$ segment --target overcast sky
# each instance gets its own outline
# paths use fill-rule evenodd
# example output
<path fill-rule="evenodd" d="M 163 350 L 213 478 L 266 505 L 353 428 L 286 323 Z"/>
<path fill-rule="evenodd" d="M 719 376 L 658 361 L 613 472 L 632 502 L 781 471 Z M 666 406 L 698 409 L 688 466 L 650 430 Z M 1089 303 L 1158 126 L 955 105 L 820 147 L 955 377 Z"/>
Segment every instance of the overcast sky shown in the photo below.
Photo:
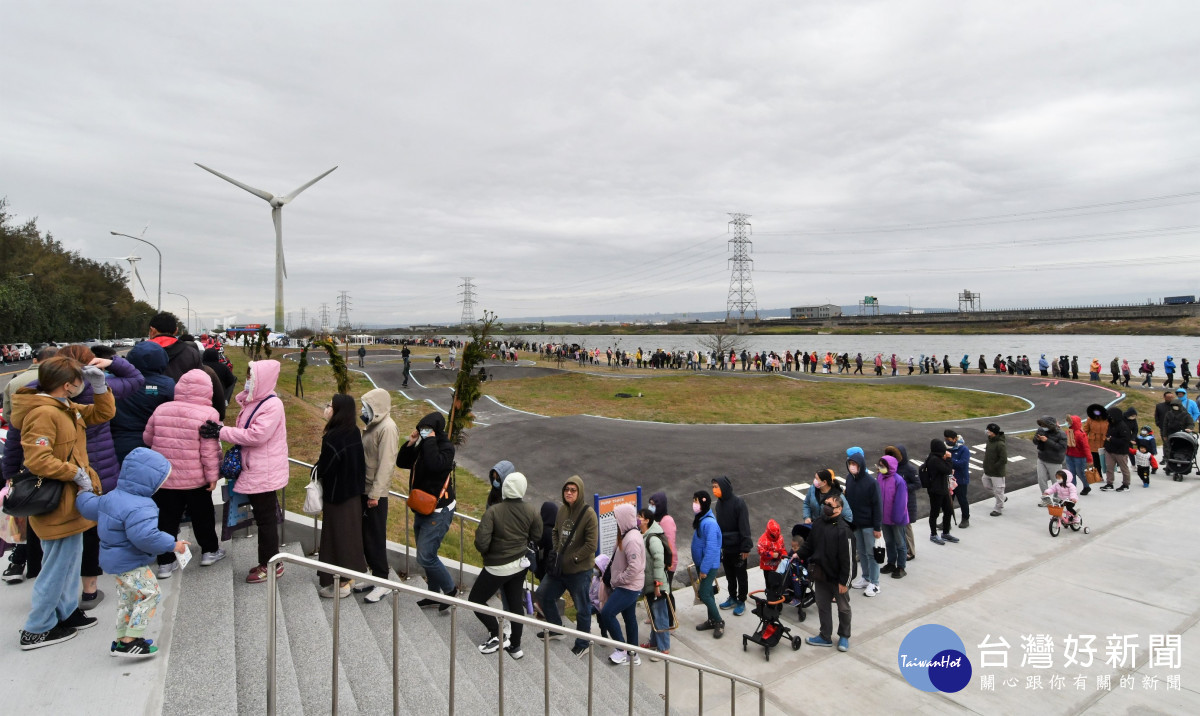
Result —
<path fill-rule="evenodd" d="M 140 270 L 152 294 L 156 268 L 152 250 L 107 232 L 145 233 L 164 251 L 164 290 L 186 294 L 203 319 L 270 320 L 273 314 L 274 236 L 267 203 L 193 166 L 197 161 L 271 193 L 285 194 L 332 166 L 339 168 L 284 209 L 285 305 L 295 321 L 349 290 L 355 325 L 456 320 L 459 276 L 475 276 L 480 306 L 506 316 L 724 310 L 729 286 L 726 248 L 728 211 L 752 215 L 757 303 L 762 309 L 878 296 L 883 303 L 952 307 L 960 289 L 980 291 L 985 307 L 1114 302 L 1200 292 L 1200 4 L 1193 2 L 572 2 L 208 2 L 6 2 L 0 29 L 0 191 L 15 212 L 88 257 L 142 255 Z M 183 300 L 164 295 L 164 308 L 183 314 Z"/>

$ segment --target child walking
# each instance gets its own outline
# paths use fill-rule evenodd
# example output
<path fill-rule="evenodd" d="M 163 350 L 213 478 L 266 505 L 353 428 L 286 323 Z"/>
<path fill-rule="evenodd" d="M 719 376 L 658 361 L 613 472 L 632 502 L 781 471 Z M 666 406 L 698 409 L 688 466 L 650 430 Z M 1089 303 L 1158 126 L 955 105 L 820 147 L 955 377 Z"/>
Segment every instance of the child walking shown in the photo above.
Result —
<path fill-rule="evenodd" d="M 81 491 L 76 499 L 76 507 L 85 518 L 97 522 L 100 541 L 100 564 L 105 572 L 116 576 L 119 604 L 117 612 L 117 640 L 110 646 L 110 655 L 129 658 L 152 658 L 158 650 L 143 636 L 161 598 L 158 582 L 151 566 L 158 554 L 171 551 L 181 554 L 187 550 L 187 542 L 175 540 L 173 536 L 158 529 L 158 509 L 151 497 L 165 482 L 172 468 L 165 457 L 147 448 L 136 448 L 125 458 L 115 489 L 101 497 L 90 491 Z"/>
<path fill-rule="evenodd" d="M 1140 442 L 1137 453 L 1134 456 L 1137 474 L 1141 478 L 1144 488 L 1149 488 L 1152 456 L 1149 452 L 1146 444 Z"/>

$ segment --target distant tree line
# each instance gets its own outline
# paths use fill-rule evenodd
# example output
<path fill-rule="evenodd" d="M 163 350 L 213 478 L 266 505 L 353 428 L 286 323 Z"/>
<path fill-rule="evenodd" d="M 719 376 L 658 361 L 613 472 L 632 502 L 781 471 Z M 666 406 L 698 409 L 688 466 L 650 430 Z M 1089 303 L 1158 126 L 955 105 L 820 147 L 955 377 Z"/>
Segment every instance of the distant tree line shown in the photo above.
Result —
<path fill-rule="evenodd" d="M 141 301 L 135 301 L 127 286 L 125 274 L 119 267 L 94 261 L 67 250 L 48 232 L 42 234 L 33 218 L 20 225 L 13 222 L 6 199 L 0 197 L 0 343 L 60 341 L 80 341 L 92 338 L 144 336 L 155 307 Z"/>

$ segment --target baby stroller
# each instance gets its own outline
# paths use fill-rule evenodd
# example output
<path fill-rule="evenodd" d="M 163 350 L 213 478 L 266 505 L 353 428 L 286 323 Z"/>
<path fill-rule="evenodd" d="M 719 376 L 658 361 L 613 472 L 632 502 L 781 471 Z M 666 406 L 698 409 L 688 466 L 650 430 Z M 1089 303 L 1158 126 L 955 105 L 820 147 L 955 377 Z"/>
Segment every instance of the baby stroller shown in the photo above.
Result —
<path fill-rule="evenodd" d="M 1182 481 L 1184 475 L 1189 475 L 1194 468 L 1200 473 L 1200 468 L 1196 461 L 1199 440 L 1196 435 L 1188 432 L 1177 432 L 1167 436 L 1165 450 L 1165 472 L 1173 477 L 1174 481 Z"/>
<path fill-rule="evenodd" d="M 767 572 L 765 575 L 767 583 L 767 590 L 755 590 L 748 595 L 755 603 L 752 613 L 760 618 L 754 634 L 743 634 L 743 650 L 747 650 L 747 642 L 751 641 L 764 647 L 766 660 L 769 661 L 770 649 L 778 645 L 781 639 L 789 639 L 793 650 L 799 650 L 802 644 L 802 638 L 791 634 L 790 629 L 779 620 L 785 603 L 783 575 L 777 572 Z"/>
<path fill-rule="evenodd" d="M 784 578 L 784 594 L 786 606 L 795 606 L 798 612 L 797 619 L 802 622 L 806 619 L 805 609 L 815 603 L 815 590 L 809 575 L 805 561 L 793 556 L 781 565 L 781 572 Z M 806 540 L 811 529 L 810 525 L 798 524 L 793 527 L 793 535 Z"/>

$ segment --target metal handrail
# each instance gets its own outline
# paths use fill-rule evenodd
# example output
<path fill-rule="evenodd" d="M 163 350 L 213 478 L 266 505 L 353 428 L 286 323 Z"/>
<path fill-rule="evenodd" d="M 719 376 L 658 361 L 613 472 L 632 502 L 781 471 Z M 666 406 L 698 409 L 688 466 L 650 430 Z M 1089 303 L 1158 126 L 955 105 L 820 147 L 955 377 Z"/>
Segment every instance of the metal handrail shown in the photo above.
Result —
<path fill-rule="evenodd" d="M 458 519 L 459 531 L 459 552 L 458 587 L 462 589 L 465 561 L 464 530 L 464 520 L 479 524 L 481 519 L 456 511 L 452 514 Z M 404 569 L 400 574 L 407 580 L 409 572 L 410 548 L 408 537 L 410 529 L 410 519 L 409 510 L 404 509 L 405 522 Z M 313 551 L 309 554 L 316 554 L 318 541 L 318 516 L 313 515 Z M 300 460 L 289 457 L 289 462 L 310 470 L 315 466 Z M 409 495 L 393 490 L 389 490 L 389 495 L 406 501 Z"/>
<path fill-rule="evenodd" d="M 544 649 L 543 670 L 544 712 L 550 714 L 549 640 L 551 629 L 557 634 L 588 641 L 588 715 L 593 713 L 593 675 L 596 645 L 663 660 L 667 688 L 664 695 L 664 713 L 670 715 L 669 666 L 673 664 L 695 670 L 698 675 L 700 699 L 699 713 L 703 714 L 703 675 L 707 673 L 730 680 L 730 714 L 736 714 L 736 685 L 740 683 L 758 691 L 758 716 L 765 715 L 765 689 L 762 683 L 737 674 L 669 654 L 556 625 L 531 617 L 449 596 L 288 553 L 279 553 L 269 560 L 267 572 L 267 628 L 267 713 L 271 716 L 277 714 L 277 579 L 275 565 L 284 562 L 334 575 L 335 590 L 343 577 L 392 591 L 392 635 L 393 649 L 392 682 L 393 713 L 400 714 L 398 641 L 399 617 L 398 592 L 449 605 L 451 622 L 448 706 L 450 716 L 455 713 L 457 614 L 459 608 L 497 618 L 497 632 L 503 634 L 505 621 L 541 629 Z M 335 592 L 333 608 L 331 686 L 331 714 L 338 713 L 338 661 L 340 634 L 340 599 Z M 505 651 L 498 648 L 498 715 L 504 715 L 504 675 Z M 634 663 L 629 659 L 628 715 L 634 713 Z"/>

